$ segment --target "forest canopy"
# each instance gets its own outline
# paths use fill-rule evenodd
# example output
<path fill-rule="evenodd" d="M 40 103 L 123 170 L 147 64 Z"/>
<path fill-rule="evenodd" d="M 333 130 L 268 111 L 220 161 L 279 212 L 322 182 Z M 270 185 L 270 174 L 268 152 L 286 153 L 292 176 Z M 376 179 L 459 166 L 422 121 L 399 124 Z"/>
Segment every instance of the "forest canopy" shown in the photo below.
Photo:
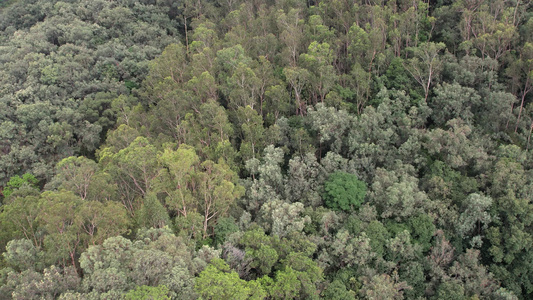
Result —
<path fill-rule="evenodd" d="M 428 1 L 212 0 L 178 1 L 156 0 L 7 0 L 0 4 L 0 299 L 530 299 L 533 295 L 533 46 L 533 3 L 524 0 Z"/>

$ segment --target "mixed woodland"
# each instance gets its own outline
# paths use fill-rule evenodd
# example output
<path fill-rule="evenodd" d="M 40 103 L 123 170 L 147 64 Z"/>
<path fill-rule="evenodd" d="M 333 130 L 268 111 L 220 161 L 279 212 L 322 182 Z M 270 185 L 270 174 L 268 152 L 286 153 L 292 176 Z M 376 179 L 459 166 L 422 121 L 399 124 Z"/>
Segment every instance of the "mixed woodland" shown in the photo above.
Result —
<path fill-rule="evenodd" d="M 533 3 L 527 0 L 178 0 L 3 0 L 0 9 L 0 299 L 473 299 L 532 299 L 533 292 Z"/>

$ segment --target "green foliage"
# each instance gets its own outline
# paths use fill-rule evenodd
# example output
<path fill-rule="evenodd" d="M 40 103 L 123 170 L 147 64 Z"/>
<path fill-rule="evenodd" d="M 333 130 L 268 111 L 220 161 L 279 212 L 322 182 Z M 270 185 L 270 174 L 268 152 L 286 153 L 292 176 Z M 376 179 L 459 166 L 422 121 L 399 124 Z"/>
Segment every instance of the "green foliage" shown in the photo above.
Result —
<path fill-rule="evenodd" d="M 100 0 L 86 5 L 79 2 L 43 1 L 28 1 L 22 0 L 1 8 L 0 41 L 2 45 L 0 73 L 2 77 L 0 92 L 0 123 L 6 129 L 1 132 L 2 148 L 6 143 L 13 146 L 2 150 L 0 181 L 4 184 L 15 174 L 30 172 L 40 180 L 49 180 L 53 174 L 52 167 L 63 158 L 75 155 L 90 155 L 99 146 L 107 131 L 114 126 L 117 116 L 111 106 L 112 99 L 120 95 L 126 95 L 144 79 L 148 69 L 148 62 L 159 54 L 165 46 L 176 41 L 179 36 L 175 21 L 170 13 L 172 5 L 168 3 L 140 3 L 126 2 L 115 5 Z"/>
<path fill-rule="evenodd" d="M 323 196 L 326 206 L 335 210 L 350 211 L 357 210 L 364 201 L 366 193 L 366 184 L 358 179 L 356 175 L 342 172 L 335 172 L 329 176 L 327 181 L 324 184 L 324 192 Z"/>
<path fill-rule="evenodd" d="M 18 0 L 2 0 L 0 3 L 0 8 L 9 6 L 10 5 L 16 2 Z"/>
<path fill-rule="evenodd" d="M 472 123 L 473 121 L 474 115 L 472 111 L 477 107 L 479 107 L 480 101 L 480 97 L 474 89 L 464 87 L 456 83 L 452 84 L 452 85 L 445 83 L 441 86 L 434 88 L 435 96 L 431 98 L 430 106 L 433 110 L 432 118 L 438 126 L 443 126 L 448 121 L 457 118 L 461 119 L 468 123 Z"/>
<path fill-rule="evenodd" d="M 403 66 L 403 59 L 399 57 L 395 57 L 391 62 L 382 79 L 384 86 L 388 89 L 405 90 L 409 90 L 410 96 L 414 99 L 421 97 L 417 94 L 417 90 L 418 89 L 414 88 L 413 79 L 407 71 Z"/>
<path fill-rule="evenodd" d="M 296 272 L 292 268 L 288 268 L 283 271 L 279 271 L 276 275 L 276 280 L 275 284 L 271 287 L 269 291 L 270 295 L 275 299 L 288 299 L 293 298 L 293 299 L 298 297 L 299 288 L 299 284 Z"/>
<path fill-rule="evenodd" d="M 0 288 L 3 296 L 11 296 L 12 298 L 27 299 L 46 298 L 50 299 L 57 298 L 61 295 L 77 288 L 81 282 L 75 268 L 71 267 L 62 269 L 53 265 L 48 268 L 44 269 L 42 273 L 36 272 L 30 269 L 24 271 L 20 273 L 11 271 L 8 274 L 6 282 Z"/>
<path fill-rule="evenodd" d="M 165 285 L 161 285 L 157 287 L 143 286 L 139 286 L 124 295 L 124 299 L 129 300 L 168 300 L 172 299 L 168 296 L 169 290 Z"/>
<path fill-rule="evenodd" d="M 338 300 L 347 299 L 345 300 L 352 299 L 358 299 L 356 298 L 356 294 L 355 292 L 351 290 L 347 290 L 345 285 L 339 280 L 333 280 L 327 288 L 322 294 L 325 298 L 329 299 Z"/>
<path fill-rule="evenodd" d="M 429 215 L 425 214 L 421 214 L 408 220 L 407 224 L 410 228 L 411 235 L 414 241 L 419 244 L 424 252 L 430 249 L 431 245 L 431 240 L 435 232 L 436 228 L 433 223 L 433 219 Z"/>
<path fill-rule="evenodd" d="M 214 226 L 214 230 L 215 234 L 214 241 L 215 245 L 219 245 L 223 244 L 228 236 L 233 233 L 238 231 L 239 229 L 233 218 L 229 217 L 224 217 L 226 218 L 221 218 L 217 220 L 217 224 Z"/>
<path fill-rule="evenodd" d="M 462 286 L 453 281 L 449 281 L 451 282 L 445 282 L 440 285 L 438 289 L 437 294 L 435 299 L 467 299 L 467 298 L 464 294 L 464 290 Z"/>
<path fill-rule="evenodd" d="M 372 250 L 380 255 L 382 255 L 384 252 L 385 243 L 392 233 L 396 234 L 403 231 L 402 228 L 397 229 L 395 228 L 387 228 L 380 222 L 376 220 L 372 220 L 367 226 L 364 232 L 369 236 L 370 240 L 370 245 L 372 248 Z M 391 232 L 389 234 L 389 229 Z"/>
<path fill-rule="evenodd" d="M 179 296 L 185 299 L 192 298 L 194 283 L 192 279 L 196 264 L 201 263 L 201 258 L 197 262 L 193 261 L 191 252 L 182 239 L 173 235 L 167 228 L 141 231 L 138 235 L 138 239 L 135 243 L 125 238 L 119 236 L 106 239 L 101 245 L 89 247 L 80 257 L 80 266 L 84 273 L 83 288 L 100 293 L 121 293 L 133 290 L 139 286 L 148 286 L 152 287 L 165 286 L 165 295 L 174 297 Z M 162 291 L 161 287 L 156 289 L 148 288 L 149 292 Z"/>
<path fill-rule="evenodd" d="M 376 240 L 368 237 L 367 233 L 362 233 L 361 235 L 354 237 L 350 235 L 346 230 L 342 230 L 337 233 L 334 241 L 331 245 L 331 254 L 335 257 L 340 268 L 347 268 L 355 266 L 363 266 L 369 263 L 376 255 L 372 248 L 371 242 Z"/>
<path fill-rule="evenodd" d="M 394 167 L 398 170 L 387 170 L 378 168 L 372 186 L 372 190 L 369 194 L 370 203 L 376 206 L 382 218 L 396 218 L 399 222 L 402 218 L 404 220 L 425 211 L 429 205 L 427 196 L 424 192 L 419 190 L 418 183 L 418 179 L 412 175 L 414 169 L 409 165 L 401 165 Z"/>
<path fill-rule="evenodd" d="M 271 293 L 275 299 L 284 299 L 292 297 L 302 299 L 318 299 L 318 294 L 317 287 L 323 282 L 323 271 L 313 260 L 301 253 L 292 252 L 282 261 L 284 268 L 276 274 L 276 280 Z"/>
<path fill-rule="evenodd" d="M 200 275 L 196 280 L 195 289 L 201 299 L 263 299 L 267 294 L 258 282 L 252 281 L 247 282 L 239 278 L 236 272 L 230 270 L 229 266 L 222 259 L 214 259 Z"/>
<path fill-rule="evenodd" d="M 37 219 L 39 213 L 39 194 L 34 190 L 32 188 L 28 194 L 15 197 L 11 203 L 3 205 L 0 214 L 0 222 L 2 226 L 2 246 L 6 245 L 11 239 L 23 238 L 30 239 L 35 247 L 42 244 L 43 237 L 39 232 L 40 223 Z"/>
<path fill-rule="evenodd" d="M 306 1 L 285 0 L 273 1 L 150 0 L 93 1 L 22 0 L 0 2 L 0 184 L 4 196 L 0 210 L 0 299 L 249 299 L 529 299 L 533 293 L 533 204 L 533 176 L 531 155 L 533 68 L 533 23 L 529 1 Z"/>
<path fill-rule="evenodd" d="M 96 162 L 85 157 L 68 157 L 59 162 L 56 166 L 56 175 L 46 184 L 45 188 L 49 190 L 56 189 L 63 189 L 71 191 L 83 199 L 88 200 L 107 201 L 116 199 L 117 185 L 112 182 L 110 174 L 98 170 L 98 166 Z"/>
<path fill-rule="evenodd" d="M 26 173 L 21 177 L 17 175 L 11 177 L 2 191 L 4 198 L 8 198 L 14 191 L 15 190 L 19 188 L 23 185 L 26 184 L 35 189 L 38 189 L 38 181 L 32 174 Z"/>
<path fill-rule="evenodd" d="M 278 262 L 279 254 L 275 247 L 276 240 L 266 235 L 262 229 L 256 229 L 245 232 L 239 242 L 244 248 L 247 257 L 251 260 L 250 265 L 251 267 L 256 269 L 259 275 L 268 275 L 272 272 L 272 267 Z"/>
<path fill-rule="evenodd" d="M 165 208 L 157 198 L 155 194 L 150 193 L 145 197 L 144 202 L 141 207 L 136 213 L 137 223 L 139 227 L 152 228 L 162 228 L 170 223 L 170 219 L 167 212 Z"/>
<path fill-rule="evenodd" d="M 38 270 L 40 263 L 38 260 L 42 257 L 38 257 L 43 254 L 35 248 L 31 241 L 24 239 L 19 240 L 13 240 L 9 241 L 6 247 L 6 252 L 2 254 L 7 265 L 15 270 L 20 272 L 31 269 Z"/>

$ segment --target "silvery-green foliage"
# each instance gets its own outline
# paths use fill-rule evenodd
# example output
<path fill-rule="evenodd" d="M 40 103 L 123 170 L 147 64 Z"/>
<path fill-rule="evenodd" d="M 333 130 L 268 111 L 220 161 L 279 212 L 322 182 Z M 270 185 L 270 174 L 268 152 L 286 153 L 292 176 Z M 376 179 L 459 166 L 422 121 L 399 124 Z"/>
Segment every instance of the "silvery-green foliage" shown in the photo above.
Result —
<path fill-rule="evenodd" d="M 193 268 L 193 272 L 194 274 L 198 274 L 202 272 L 209 263 L 209 262 L 215 258 L 220 258 L 220 257 L 222 250 L 220 249 L 217 250 L 209 246 L 205 245 L 203 245 L 197 252 L 195 257 L 192 262 Z"/>
<path fill-rule="evenodd" d="M 24 271 L 20 273 L 11 270 L 7 275 L 7 280 L 0 287 L 1 296 L 11 296 L 11 299 L 55 299 L 62 293 L 67 291 L 76 289 L 79 285 L 80 279 L 76 271 L 73 267 L 69 267 L 62 269 L 52 265 L 40 273 L 30 269 Z"/>
<path fill-rule="evenodd" d="M 33 244 L 30 240 L 24 239 L 18 240 L 12 240 L 8 242 L 6 248 L 6 252 L 3 253 L 4 259 L 8 266 L 14 269 L 21 271 L 29 269 L 38 269 L 38 260 L 42 254 Z"/>
<path fill-rule="evenodd" d="M 119 236 L 107 239 L 103 244 L 89 247 L 80 257 L 80 265 L 84 272 L 84 277 L 82 285 L 83 291 L 88 293 L 89 298 L 98 295 L 120 295 L 138 286 L 146 285 L 153 286 L 165 284 L 173 295 L 179 295 L 183 298 L 194 297 L 192 290 L 194 284 L 193 279 L 194 274 L 201 272 L 213 257 L 219 257 L 220 251 L 205 246 L 194 255 L 183 242 L 181 238 L 175 236 L 165 228 L 159 228 L 139 231 L 138 239 L 134 242 Z"/>
<path fill-rule="evenodd" d="M 353 174 L 357 174 L 356 169 L 354 162 L 349 160 L 337 153 L 331 151 L 326 153 L 325 157 L 321 159 L 320 163 L 324 171 L 328 174 L 333 173 L 337 171 L 340 171 Z"/>
<path fill-rule="evenodd" d="M 357 236 L 352 236 L 348 231 L 343 229 L 338 232 L 330 247 L 330 253 L 335 259 L 336 264 L 332 264 L 342 267 L 362 266 L 361 267 L 367 266 L 376 255 L 370 244 L 370 239 L 364 232 Z"/>
<path fill-rule="evenodd" d="M 320 142 L 326 144 L 331 151 L 340 154 L 344 154 L 346 150 L 345 140 L 346 142 L 346 136 L 354 121 L 354 117 L 344 110 L 338 110 L 333 107 L 327 107 L 320 103 L 316 105 L 315 109 L 310 108 L 308 111 L 308 122 L 310 122 L 312 129 L 317 131 L 320 138 Z"/>
<path fill-rule="evenodd" d="M 190 273 L 187 267 L 184 262 L 182 262 L 177 264 L 171 269 L 170 273 L 165 276 L 161 282 L 161 284 L 166 286 L 171 292 L 172 299 L 196 299 L 196 296 L 194 292 L 194 277 Z"/>
<path fill-rule="evenodd" d="M 263 204 L 271 199 L 278 198 L 282 193 L 284 189 L 284 179 L 281 168 L 281 164 L 283 163 L 283 150 L 270 145 L 264 149 L 264 156 L 262 161 L 255 159 L 248 160 L 246 163 L 246 167 L 252 177 L 247 179 L 244 183 L 246 187 L 246 193 L 242 200 L 243 201 L 247 211 L 255 215 L 259 210 Z"/>
<path fill-rule="evenodd" d="M 456 83 L 451 84 L 443 83 L 442 85 L 438 85 L 434 90 L 435 96 L 431 98 L 429 106 L 433 108 L 433 112 L 431 118 L 440 126 L 444 125 L 449 120 L 457 118 L 460 118 L 469 124 L 472 124 L 474 116 L 473 111 L 474 108 L 480 104 L 480 97 L 474 89 L 462 86 Z"/>
<path fill-rule="evenodd" d="M 317 207 L 322 204 L 322 200 L 319 194 L 322 185 L 326 178 L 326 174 L 324 168 L 318 163 L 315 155 L 311 153 L 308 153 L 303 157 L 296 156 L 289 161 L 289 168 L 286 180 L 285 189 L 285 197 L 292 202 L 302 202 L 304 205 L 309 206 Z"/>
<path fill-rule="evenodd" d="M 489 210 L 493 202 L 492 198 L 475 193 L 472 193 L 463 201 L 463 210 L 459 217 L 457 228 L 458 235 L 464 238 L 472 237 L 473 246 L 480 247 L 482 242 L 481 238 L 484 230 L 486 230 L 492 220 L 492 216 L 490 215 Z"/>
<path fill-rule="evenodd" d="M 430 110 L 424 103 L 412 104 L 410 97 L 403 92 L 383 89 L 376 96 L 376 101 L 381 101 L 377 108 L 369 105 L 353 123 L 348 134 L 347 141 L 349 154 L 347 157 L 351 159 L 358 168 L 358 172 L 366 182 L 371 179 L 377 167 L 383 167 L 394 163 L 397 158 L 409 162 L 421 162 L 419 151 L 420 146 L 418 142 L 420 134 L 416 131 L 425 126 Z"/>
<path fill-rule="evenodd" d="M 85 294 L 77 292 L 68 291 L 64 293 L 63 293 L 59 296 L 58 300 L 87 300 L 88 298 L 89 297 Z"/>
<path fill-rule="evenodd" d="M 414 171 L 411 165 L 401 165 L 392 170 L 377 168 L 376 175 L 371 186 L 371 190 L 368 194 L 368 200 L 371 205 L 375 205 L 382 218 L 394 218 L 401 220 L 425 211 L 429 204 L 427 195 L 423 191 L 419 190 L 418 183 L 418 179 L 412 175 Z"/>
<path fill-rule="evenodd" d="M 290 203 L 275 199 L 264 204 L 261 209 L 260 214 L 260 223 L 266 231 L 278 236 L 283 237 L 294 231 L 302 231 L 306 223 L 311 221 L 309 216 L 302 216 L 304 209 L 304 205 L 298 202 Z"/>
<path fill-rule="evenodd" d="M 482 170 L 486 168 L 490 158 L 488 154 L 483 148 L 482 141 L 475 135 L 471 126 L 461 119 L 452 119 L 445 124 L 449 128 L 445 130 L 438 128 L 427 132 L 425 136 L 425 142 L 423 146 L 428 152 L 441 160 L 453 168 L 458 169 L 465 168 L 469 166 L 475 170 Z"/>

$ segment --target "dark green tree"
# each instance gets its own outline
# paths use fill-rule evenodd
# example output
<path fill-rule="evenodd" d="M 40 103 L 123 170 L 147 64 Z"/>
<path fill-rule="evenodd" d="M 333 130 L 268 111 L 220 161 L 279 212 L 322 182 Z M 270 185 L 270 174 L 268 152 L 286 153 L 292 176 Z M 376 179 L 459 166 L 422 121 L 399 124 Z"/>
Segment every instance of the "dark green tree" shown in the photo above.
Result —
<path fill-rule="evenodd" d="M 324 192 L 323 196 L 326 206 L 335 210 L 350 211 L 357 210 L 361 205 L 365 199 L 366 191 L 366 184 L 358 179 L 356 175 L 343 172 L 335 172 L 329 176 L 327 181 L 324 184 Z"/>

